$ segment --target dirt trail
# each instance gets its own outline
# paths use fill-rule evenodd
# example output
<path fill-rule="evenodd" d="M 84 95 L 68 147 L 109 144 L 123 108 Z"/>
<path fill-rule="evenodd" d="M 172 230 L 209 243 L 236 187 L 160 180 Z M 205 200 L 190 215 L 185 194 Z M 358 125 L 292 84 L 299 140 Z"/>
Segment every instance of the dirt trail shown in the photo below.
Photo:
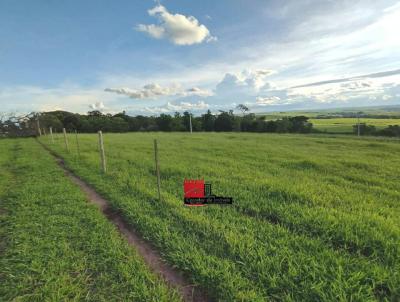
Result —
<path fill-rule="evenodd" d="M 90 186 L 77 176 L 65 166 L 63 159 L 56 154 L 45 145 L 38 141 L 56 160 L 59 166 L 63 169 L 65 173 L 74 183 L 78 185 L 85 194 L 89 202 L 96 204 L 109 221 L 113 223 L 128 242 L 142 257 L 147 265 L 151 270 L 162 278 L 168 284 L 177 290 L 181 295 L 184 301 L 196 302 L 209 301 L 213 301 L 198 287 L 188 282 L 181 272 L 164 262 L 156 249 L 149 243 L 143 239 L 141 237 L 127 222 L 120 213 L 112 209 L 109 202 L 101 196 Z"/>

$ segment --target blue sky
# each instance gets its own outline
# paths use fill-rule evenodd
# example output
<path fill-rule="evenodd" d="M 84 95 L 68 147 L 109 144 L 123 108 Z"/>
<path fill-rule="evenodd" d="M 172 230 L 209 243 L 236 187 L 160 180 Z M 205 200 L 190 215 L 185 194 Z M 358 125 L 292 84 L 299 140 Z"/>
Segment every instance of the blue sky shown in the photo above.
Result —
<path fill-rule="evenodd" d="M 125 110 L 131 114 L 152 114 L 189 110 L 193 112 L 215 111 L 233 108 L 240 103 L 247 104 L 253 112 L 355 106 L 400 104 L 400 4 L 396 1 L 320 1 L 306 0 L 272 1 L 245 0 L 219 1 L 99 1 L 49 1 L 21 1 L 1 0 L 0 6 L 0 110 L 21 112 L 60 109 L 82 113 L 95 109 L 113 113 Z"/>

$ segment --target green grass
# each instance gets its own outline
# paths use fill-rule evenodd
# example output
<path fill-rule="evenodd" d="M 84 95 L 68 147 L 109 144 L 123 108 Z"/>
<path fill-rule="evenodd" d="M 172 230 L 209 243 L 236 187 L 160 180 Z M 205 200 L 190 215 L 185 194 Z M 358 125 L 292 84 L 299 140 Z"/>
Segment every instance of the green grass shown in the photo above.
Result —
<path fill-rule="evenodd" d="M 326 132 L 331 133 L 353 133 L 353 125 L 357 125 L 357 118 L 343 118 L 321 119 L 317 119 L 311 118 L 310 121 L 313 125 L 315 129 Z M 378 129 L 382 129 L 390 125 L 400 125 L 400 119 L 385 119 L 365 118 L 361 118 L 359 123 L 364 123 L 374 126 Z"/>
<path fill-rule="evenodd" d="M 302 115 L 307 116 L 311 118 L 321 115 L 334 115 L 346 113 L 350 113 L 363 112 L 363 114 L 373 115 L 400 116 L 400 105 L 389 105 L 387 106 L 378 106 L 356 107 L 347 107 L 324 109 L 306 110 L 302 110 L 273 112 L 257 113 L 257 115 L 266 115 L 268 119 L 275 119 L 286 116 L 295 116 Z"/>
<path fill-rule="evenodd" d="M 108 174 L 101 174 L 96 135 L 79 135 L 82 157 L 78 159 L 75 150 L 74 137 L 70 137 L 71 153 L 64 152 L 61 136 L 53 146 L 47 136 L 41 139 L 66 159 L 67 165 L 109 199 L 141 233 L 158 247 L 169 262 L 190 275 L 192 280 L 207 288 L 213 298 L 223 301 L 241 300 L 248 301 L 280 300 L 295 301 L 363 301 L 384 300 L 395 301 L 400 299 L 400 226 L 399 157 L 400 145 L 398 140 L 348 137 L 230 133 L 223 134 L 207 133 L 188 134 L 184 133 L 137 133 L 133 134 L 105 134 L 105 146 L 108 164 Z M 211 206 L 199 208 L 187 208 L 183 206 L 183 182 L 184 178 L 202 178 L 212 183 L 214 193 L 233 197 L 235 201 L 233 206 Z M 158 202 L 154 167 L 153 138 L 159 139 L 162 191 L 162 203 Z"/>
<path fill-rule="evenodd" d="M 4 140 L 0 141 L 0 228 L 1 245 L 0 256 L 0 301 L 179 301 L 178 296 L 149 271 L 141 259 L 120 236 L 112 225 L 106 220 L 95 206 L 88 204 L 79 189 L 68 180 L 50 155 L 33 139 Z"/>

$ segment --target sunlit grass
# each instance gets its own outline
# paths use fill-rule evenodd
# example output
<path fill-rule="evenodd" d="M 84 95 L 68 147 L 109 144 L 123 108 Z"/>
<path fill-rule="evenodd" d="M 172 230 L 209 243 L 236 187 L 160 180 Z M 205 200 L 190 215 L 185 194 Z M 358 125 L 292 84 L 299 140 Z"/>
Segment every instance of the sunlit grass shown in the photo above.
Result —
<path fill-rule="evenodd" d="M 353 125 L 356 125 L 358 121 L 357 118 L 343 118 L 321 119 L 315 119 L 311 118 L 310 121 L 313 125 L 315 129 L 326 132 L 331 133 L 353 133 Z M 382 129 L 387 127 L 390 125 L 400 125 L 400 119 L 386 119 L 364 118 L 360 118 L 360 123 L 364 123 L 374 126 L 378 129 Z"/>
<path fill-rule="evenodd" d="M 51 156 L 33 139 L 21 139 L 17 140 L 0 140 L 0 223 L 1 248 L 0 253 L 0 301 L 179 301 L 177 295 L 151 273 L 137 254 L 128 245 L 95 206 L 88 204 L 80 190 L 66 178 Z"/>
<path fill-rule="evenodd" d="M 399 299 L 400 204 L 399 177 L 400 160 L 398 156 L 400 145 L 398 140 L 368 139 L 359 140 L 353 137 L 338 137 L 295 135 L 235 134 L 137 133 L 133 134 L 105 134 L 105 146 L 108 164 L 108 175 L 101 174 L 97 135 L 80 135 L 82 157 L 78 160 L 74 147 L 74 141 L 71 136 L 71 151 L 68 155 L 63 148 L 61 137 L 53 146 L 47 137 L 41 139 L 67 160 L 67 164 L 79 175 L 91 183 L 120 209 L 131 223 L 160 248 L 168 261 L 191 274 L 193 281 L 202 284 L 216 299 L 229 300 L 283 299 L 297 301 Z M 214 192 L 218 195 L 232 196 L 235 201 L 233 206 L 212 206 L 194 209 L 183 207 L 183 182 L 184 178 L 202 178 L 212 183 Z M 163 203 L 158 203 L 154 167 L 153 138 L 158 138 L 159 144 Z"/>

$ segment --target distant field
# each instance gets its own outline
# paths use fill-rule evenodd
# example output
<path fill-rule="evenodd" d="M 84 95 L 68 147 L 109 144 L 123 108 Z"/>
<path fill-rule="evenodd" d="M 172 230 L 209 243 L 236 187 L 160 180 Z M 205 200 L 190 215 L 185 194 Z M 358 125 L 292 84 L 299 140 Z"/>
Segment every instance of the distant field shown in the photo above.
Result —
<path fill-rule="evenodd" d="M 329 109 L 309 110 L 286 111 L 284 112 L 270 112 L 260 113 L 257 115 L 263 115 L 267 117 L 267 119 L 275 119 L 280 118 L 286 116 L 290 116 L 303 115 L 312 118 L 316 117 L 320 115 L 339 115 L 360 112 L 364 114 L 373 115 L 400 116 L 400 105 L 394 106 L 388 106 L 366 107 L 360 107 L 338 108 Z"/>
<path fill-rule="evenodd" d="M 48 137 L 41 137 L 42 141 L 64 158 L 67 165 L 111 201 L 134 227 L 160 250 L 167 261 L 188 275 L 191 282 L 201 285 L 215 301 L 400 301 L 400 193 L 399 189 L 400 145 L 398 140 L 375 138 L 357 139 L 351 136 L 250 134 L 244 133 L 129 133 L 124 134 L 105 134 L 104 138 L 108 167 L 106 176 L 100 172 L 97 134 L 79 135 L 81 158 L 77 157 L 75 137 L 70 135 L 70 153 L 65 151 L 61 135 L 53 145 Z M 183 205 L 183 182 L 185 178 L 202 178 L 212 183 L 215 195 L 234 197 L 234 205 L 188 208 Z M 160 157 L 162 202 L 157 199 L 153 144 L 154 137 L 158 139 Z"/>
<path fill-rule="evenodd" d="M 343 118 L 321 119 L 317 119 L 311 118 L 310 121 L 314 126 L 314 128 L 331 133 L 352 133 L 353 131 L 352 126 L 357 124 L 357 118 Z M 384 119 L 364 118 L 360 118 L 360 123 L 364 123 L 375 126 L 378 130 L 386 127 L 389 125 L 400 125 L 400 119 Z"/>

